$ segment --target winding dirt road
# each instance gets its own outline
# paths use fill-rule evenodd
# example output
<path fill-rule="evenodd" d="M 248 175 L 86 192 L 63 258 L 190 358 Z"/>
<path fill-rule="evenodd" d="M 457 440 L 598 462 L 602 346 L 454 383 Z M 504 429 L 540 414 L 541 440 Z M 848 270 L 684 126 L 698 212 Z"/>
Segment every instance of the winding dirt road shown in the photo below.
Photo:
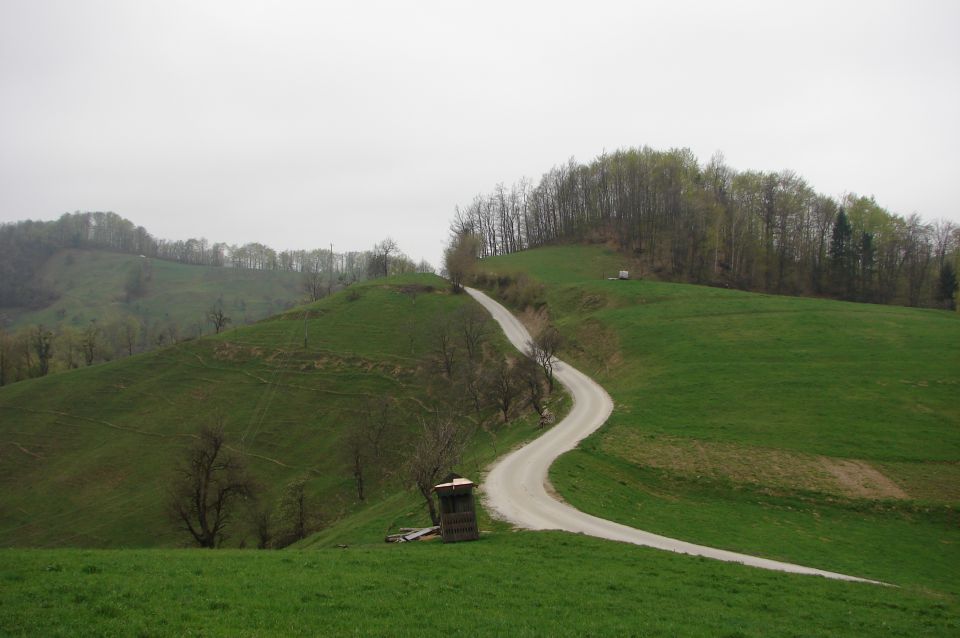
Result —
<path fill-rule="evenodd" d="M 584 513 L 563 502 L 548 492 L 548 469 L 556 458 L 575 447 L 584 438 L 602 426 L 612 412 L 613 403 L 606 391 L 594 381 L 571 366 L 557 360 L 554 365 L 555 379 L 567 388 L 573 397 L 573 406 L 566 418 L 535 440 L 505 456 L 492 467 L 483 486 L 486 506 L 500 517 L 519 527 L 537 530 L 562 530 L 680 553 L 699 556 L 771 570 L 821 576 L 834 579 L 881 584 L 875 581 L 694 544 L 647 532 Z M 480 291 L 466 287 L 467 292 L 490 312 L 513 345 L 524 353 L 531 337 L 524 326 L 504 307 Z"/>

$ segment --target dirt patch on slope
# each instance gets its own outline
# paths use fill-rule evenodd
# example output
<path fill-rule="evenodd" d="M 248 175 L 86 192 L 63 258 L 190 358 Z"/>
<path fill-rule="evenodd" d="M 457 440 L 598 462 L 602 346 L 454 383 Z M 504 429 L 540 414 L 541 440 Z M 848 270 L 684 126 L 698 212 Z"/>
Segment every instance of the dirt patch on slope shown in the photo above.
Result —
<path fill-rule="evenodd" d="M 891 499 L 905 499 L 909 498 L 906 492 L 896 485 L 892 480 L 870 465 L 862 461 L 824 457 L 820 457 L 821 462 L 826 470 L 842 485 L 847 489 L 866 498 Z"/>
<path fill-rule="evenodd" d="M 217 344 L 214 350 L 214 358 L 219 361 L 244 361 L 255 358 L 263 358 L 264 348 L 243 345 L 231 342 L 224 341 Z"/>
<path fill-rule="evenodd" d="M 545 327 L 549 324 L 550 317 L 546 307 L 535 309 L 528 306 L 525 310 L 517 315 L 520 321 L 532 336 L 536 336 Z"/>
<path fill-rule="evenodd" d="M 602 439 L 601 449 L 607 453 L 639 465 L 671 471 L 681 475 L 711 478 L 778 489 L 812 491 L 852 498 L 877 499 L 907 499 L 912 498 L 904 489 L 876 467 L 863 460 L 835 458 L 736 444 L 647 435 L 627 429 L 619 429 Z"/>

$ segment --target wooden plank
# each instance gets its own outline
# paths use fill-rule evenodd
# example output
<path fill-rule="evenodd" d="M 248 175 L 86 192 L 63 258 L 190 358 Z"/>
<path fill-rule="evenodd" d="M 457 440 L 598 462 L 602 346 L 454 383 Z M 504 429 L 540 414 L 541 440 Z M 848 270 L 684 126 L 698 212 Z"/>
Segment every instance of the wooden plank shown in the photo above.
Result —
<path fill-rule="evenodd" d="M 436 533 L 439 529 L 438 525 L 432 527 L 424 528 L 414 532 L 409 533 L 403 536 L 405 541 L 412 541 L 431 534 Z"/>

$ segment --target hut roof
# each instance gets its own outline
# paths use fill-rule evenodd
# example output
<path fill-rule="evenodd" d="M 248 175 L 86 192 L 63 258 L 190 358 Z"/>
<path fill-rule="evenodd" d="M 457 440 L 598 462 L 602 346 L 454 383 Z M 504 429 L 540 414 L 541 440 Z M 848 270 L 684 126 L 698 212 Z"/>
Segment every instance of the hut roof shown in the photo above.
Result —
<path fill-rule="evenodd" d="M 470 480 L 462 477 L 458 477 L 444 483 L 434 486 L 433 491 L 440 493 L 449 493 L 463 491 L 470 491 L 476 485 Z"/>

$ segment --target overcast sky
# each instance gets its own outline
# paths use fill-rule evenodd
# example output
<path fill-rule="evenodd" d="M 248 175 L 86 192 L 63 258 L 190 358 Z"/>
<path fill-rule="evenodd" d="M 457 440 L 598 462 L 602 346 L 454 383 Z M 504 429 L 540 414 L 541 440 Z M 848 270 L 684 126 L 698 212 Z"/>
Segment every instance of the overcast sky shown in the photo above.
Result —
<path fill-rule="evenodd" d="M 412 258 L 438 261 L 454 206 L 524 176 L 535 179 L 572 156 L 586 162 L 603 151 L 632 146 L 690 147 L 703 163 L 718 149 L 734 169 L 795 170 L 823 194 L 874 194 L 880 204 L 898 213 L 960 221 L 960 2 L 573 2 L 200 2 L 0 0 L 0 221 L 56 218 L 65 211 L 112 210 L 168 240 L 195 236 L 233 243 L 259 241 L 280 249 L 335 245 L 335 250 L 363 249 L 389 234 Z"/>

